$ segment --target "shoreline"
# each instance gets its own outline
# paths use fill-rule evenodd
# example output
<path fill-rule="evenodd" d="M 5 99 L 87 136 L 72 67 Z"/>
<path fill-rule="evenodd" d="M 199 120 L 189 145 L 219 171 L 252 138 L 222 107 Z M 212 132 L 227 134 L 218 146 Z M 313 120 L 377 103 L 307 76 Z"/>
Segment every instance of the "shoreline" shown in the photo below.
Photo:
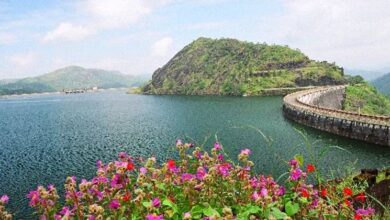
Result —
<path fill-rule="evenodd" d="M 191 94 L 171 93 L 156 93 L 142 92 L 136 93 L 138 92 L 130 93 L 130 92 L 127 94 L 132 94 L 153 95 L 170 95 L 191 96 L 216 96 L 237 97 L 256 97 L 277 96 L 284 96 L 291 93 L 306 90 L 317 88 L 322 86 L 307 86 L 303 87 L 291 87 L 271 88 L 264 89 L 258 94 L 248 94 L 234 95 L 214 94 Z"/>
<path fill-rule="evenodd" d="M 0 100 L 16 98 L 33 97 L 45 96 L 62 95 L 71 95 L 64 92 L 44 92 L 42 93 L 30 93 L 20 94 L 4 95 L 0 95 Z M 100 89 L 97 91 L 87 91 L 84 93 L 73 93 L 76 94 L 95 93 L 103 92 L 118 91 L 126 91 L 129 89 L 127 88 L 109 88 L 107 89 Z"/>

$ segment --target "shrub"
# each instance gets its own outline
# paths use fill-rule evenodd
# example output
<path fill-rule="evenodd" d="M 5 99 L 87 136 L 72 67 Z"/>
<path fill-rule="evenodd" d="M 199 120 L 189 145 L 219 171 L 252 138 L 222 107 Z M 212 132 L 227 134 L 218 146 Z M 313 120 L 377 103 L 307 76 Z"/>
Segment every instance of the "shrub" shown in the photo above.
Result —
<path fill-rule="evenodd" d="M 249 149 L 242 150 L 238 157 L 237 163 L 233 161 L 225 159 L 226 155 L 221 144 L 215 143 L 210 153 L 190 144 L 185 144 L 178 140 L 176 146 L 180 156 L 179 160 L 169 160 L 160 166 L 156 162 L 156 158 L 152 157 L 146 160 L 133 158 L 125 153 L 120 153 L 117 161 L 104 164 L 98 160 L 96 177 L 90 180 L 82 179 L 79 183 L 75 177 L 68 177 L 65 182 L 65 206 L 60 206 L 56 188 L 51 185 L 46 188 L 41 185 L 26 196 L 30 199 L 29 205 L 34 208 L 41 219 L 145 219 L 149 220 L 170 219 L 319 219 L 371 219 L 374 215 L 374 210 L 366 205 L 365 193 L 357 192 L 351 186 L 344 186 L 340 189 L 327 185 L 312 186 L 307 180 L 310 175 L 314 177 L 318 176 L 315 164 L 306 164 L 303 169 L 302 157 L 289 161 L 289 176 L 281 186 L 272 177 L 256 174 L 252 170 L 254 163 L 248 159 L 251 153 Z M 8 201 L 8 197 L 4 197 L 0 202 L 1 207 Z M 9 214 L 0 207 L 0 217 Z"/>

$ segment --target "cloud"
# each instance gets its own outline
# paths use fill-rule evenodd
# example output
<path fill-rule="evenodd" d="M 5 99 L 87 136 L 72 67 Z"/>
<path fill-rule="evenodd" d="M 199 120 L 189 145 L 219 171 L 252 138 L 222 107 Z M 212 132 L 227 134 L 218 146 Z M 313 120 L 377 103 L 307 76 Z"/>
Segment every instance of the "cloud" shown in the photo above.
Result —
<path fill-rule="evenodd" d="M 143 17 L 148 14 L 152 11 L 152 7 L 148 6 L 145 1 L 141 0 L 98 0 L 100 1 L 92 0 L 88 0 L 85 5 L 85 10 L 93 16 L 103 28 L 115 28 L 128 25 L 134 23 L 138 21 Z"/>
<path fill-rule="evenodd" d="M 219 28 L 223 26 L 224 24 L 221 22 L 204 22 L 202 23 L 198 23 L 192 24 L 187 27 L 187 29 L 192 30 L 207 30 Z"/>
<path fill-rule="evenodd" d="M 25 53 L 15 54 L 9 57 L 9 61 L 14 65 L 18 66 L 19 67 L 26 67 L 34 64 L 37 59 L 37 54 L 33 52 L 27 52 Z"/>
<path fill-rule="evenodd" d="M 157 41 L 152 45 L 152 54 L 153 56 L 164 57 L 168 55 L 171 51 L 173 43 L 173 39 L 170 37 L 164 37 Z"/>
<path fill-rule="evenodd" d="M 43 41 L 45 42 L 57 40 L 70 41 L 77 41 L 83 39 L 92 34 L 94 32 L 86 27 L 78 25 L 74 25 L 70 23 L 62 23 L 59 25 L 53 30 L 49 32 L 44 36 Z"/>
<path fill-rule="evenodd" d="M 357 0 L 347 0 L 343 1 L 333 0 L 328 0 L 324 1 L 320 0 L 311 1 L 301 0 L 284 0 L 282 14 L 273 17 L 263 22 L 264 30 L 261 37 L 267 41 L 284 44 L 288 44 L 293 47 L 297 47 L 313 58 L 331 61 L 335 61 L 339 64 L 347 66 L 352 66 L 356 68 L 373 68 L 385 65 L 389 66 L 388 61 L 390 57 L 390 19 L 390 3 L 386 0 L 371 1 Z"/>
<path fill-rule="evenodd" d="M 135 24 L 158 7 L 160 7 L 172 1 L 169 0 L 88 0 L 80 4 L 78 4 L 83 16 L 85 17 L 85 25 L 79 25 L 69 22 L 64 22 L 60 24 L 53 30 L 49 32 L 43 37 L 43 41 L 45 42 L 57 40 L 74 41 L 82 40 L 95 33 L 106 29 L 121 28 L 126 27 L 132 24 Z"/>
<path fill-rule="evenodd" d="M 0 45 L 7 45 L 12 43 L 15 42 L 16 38 L 13 34 L 9 33 L 0 33 Z"/>
<path fill-rule="evenodd" d="M 19 66 L 28 66 L 32 64 L 34 64 L 35 60 L 37 59 L 37 55 L 35 53 L 31 52 L 29 52 L 25 53 L 15 54 L 9 57 L 9 61 L 13 64 Z"/>

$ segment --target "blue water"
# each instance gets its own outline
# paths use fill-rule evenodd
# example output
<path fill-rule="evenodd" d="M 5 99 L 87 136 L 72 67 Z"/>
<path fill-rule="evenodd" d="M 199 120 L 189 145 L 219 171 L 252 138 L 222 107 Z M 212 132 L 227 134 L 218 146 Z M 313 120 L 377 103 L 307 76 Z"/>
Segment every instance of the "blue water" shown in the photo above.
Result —
<path fill-rule="evenodd" d="M 256 170 L 267 174 L 272 172 L 276 177 L 286 170 L 285 162 L 299 152 L 308 157 L 309 153 L 317 154 L 327 146 L 339 146 L 349 151 L 333 149 L 321 160 L 319 166 L 329 174 L 331 169 L 335 175 L 342 175 L 350 165 L 358 169 L 390 166 L 390 151 L 385 148 L 355 141 L 318 131 L 296 124 L 284 118 L 281 111 L 282 97 L 206 97 L 129 95 L 122 93 L 98 93 L 67 95 L 40 96 L 24 98 L 0 99 L 0 194 L 8 194 L 11 198 L 9 206 L 18 218 L 30 219 L 31 209 L 28 208 L 25 195 L 39 184 L 46 185 L 53 182 L 61 190 L 66 176 L 76 176 L 82 178 L 91 178 L 95 171 L 95 162 L 99 159 L 106 161 L 113 160 L 119 151 L 126 151 L 135 156 L 157 156 L 161 161 L 174 156 L 172 148 L 177 138 L 210 146 L 217 136 L 230 156 L 234 158 L 241 148 L 249 148 L 253 150 L 252 158 L 256 165 Z M 297 133 L 297 128 L 307 135 L 312 148 L 305 147 L 304 139 Z M 272 146 L 268 144 L 258 131 L 250 126 L 261 130 L 264 134 L 273 139 Z"/>

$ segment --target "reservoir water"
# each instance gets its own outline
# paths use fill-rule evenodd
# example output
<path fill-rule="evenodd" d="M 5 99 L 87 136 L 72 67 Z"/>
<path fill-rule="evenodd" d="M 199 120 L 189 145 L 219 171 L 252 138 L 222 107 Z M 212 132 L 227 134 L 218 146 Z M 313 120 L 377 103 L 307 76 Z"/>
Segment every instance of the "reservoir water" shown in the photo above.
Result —
<path fill-rule="evenodd" d="M 18 97 L 7 99 L 0 99 L 0 195 L 5 194 L 10 196 L 10 208 L 17 218 L 30 219 L 30 210 L 25 196 L 29 190 L 39 185 L 46 185 L 52 183 L 61 190 L 66 177 L 91 178 L 94 174 L 96 160 L 111 161 L 119 152 L 126 151 L 135 156 L 155 156 L 161 161 L 174 157 L 173 146 L 178 138 L 210 148 L 216 136 L 223 145 L 228 154 L 234 157 L 243 148 L 250 148 L 253 152 L 251 159 L 255 162 L 257 171 L 267 174 L 272 173 L 276 177 L 286 171 L 287 166 L 285 162 L 298 153 L 302 154 L 307 158 L 317 158 L 319 153 L 326 149 L 330 149 L 319 161 L 318 166 L 323 171 L 336 176 L 345 174 L 349 167 L 360 168 L 378 168 L 390 166 L 390 152 L 387 148 L 351 140 L 311 129 L 292 122 L 284 118 L 281 111 L 282 97 L 219 97 L 157 96 L 129 95 L 117 92 L 110 93 L 91 93 L 85 94 Z M 259 131 L 263 132 L 271 141 L 266 141 Z M 307 143 L 299 132 L 307 136 Z"/>

